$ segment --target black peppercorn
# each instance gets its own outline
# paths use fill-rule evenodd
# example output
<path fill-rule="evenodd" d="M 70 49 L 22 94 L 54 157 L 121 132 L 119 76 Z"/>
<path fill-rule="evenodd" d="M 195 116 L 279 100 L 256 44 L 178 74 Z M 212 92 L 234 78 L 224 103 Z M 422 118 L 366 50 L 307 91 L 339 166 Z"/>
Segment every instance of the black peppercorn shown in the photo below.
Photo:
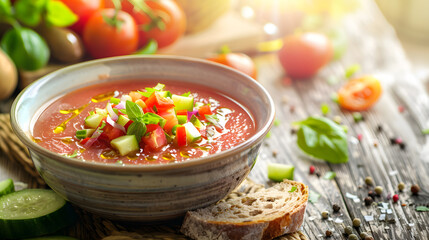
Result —
<path fill-rule="evenodd" d="M 369 196 L 374 199 L 376 195 L 377 194 L 373 191 L 372 190 L 368 191 L 368 196 Z"/>
<path fill-rule="evenodd" d="M 421 190 L 420 189 L 419 185 L 415 184 L 414 183 L 411 187 L 411 190 L 412 194 L 417 195 L 419 194 L 417 193 Z"/>
<path fill-rule="evenodd" d="M 332 231 L 328 230 L 326 230 L 326 234 L 325 232 L 326 237 L 331 237 L 332 235 Z"/>
<path fill-rule="evenodd" d="M 364 201 L 366 206 L 368 206 L 372 204 L 373 202 L 373 198 L 369 196 L 365 198 Z"/>
<path fill-rule="evenodd" d="M 334 213 L 339 212 L 340 208 L 341 209 L 339 205 L 335 204 L 333 204 L 332 208 L 333 206 L 333 212 L 336 212 Z"/>

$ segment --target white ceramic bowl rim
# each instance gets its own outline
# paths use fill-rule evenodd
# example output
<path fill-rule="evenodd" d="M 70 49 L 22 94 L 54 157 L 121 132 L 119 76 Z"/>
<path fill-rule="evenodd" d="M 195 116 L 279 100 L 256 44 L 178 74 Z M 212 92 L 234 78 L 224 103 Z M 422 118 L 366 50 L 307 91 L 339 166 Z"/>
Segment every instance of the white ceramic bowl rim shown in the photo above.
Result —
<path fill-rule="evenodd" d="M 122 171 L 123 173 L 128 172 L 139 172 L 166 170 L 189 167 L 202 164 L 209 162 L 223 159 L 242 151 L 260 141 L 264 138 L 271 128 L 274 121 L 275 109 L 273 101 L 271 97 L 264 87 L 258 82 L 252 78 L 236 70 L 221 64 L 195 58 L 179 56 L 167 56 L 155 55 L 135 56 L 131 55 L 127 56 L 114 57 L 88 61 L 76 64 L 60 69 L 48 74 L 32 83 L 19 93 L 12 105 L 11 112 L 11 124 L 14 131 L 18 137 L 28 148 L 41 154 L 66 164 L 102 172 Z M 230 149 L 204 157 L 191 159 L 179 162 L 175 162 L 166 164 L 151 164 L 129 165 L 122 165 L 101 163 L 92 161 L 82 161 L 82 159 L 75 159 L 67 157 L 44 148 L 33 141 L 23 129 L 21 129 L 17 121 L 17 110 L 22 101 L 22 96 L 27 92 L 38 87 L 53 78 L 64 73 L 70 72 L 83 66 L 88 66 L 101 64 L 105 62 L 115 61 L 123 59 L 132 59 L 134 58 L 143 58 L 166 59 L 182 61 L 193 63 L 200 63 L 213 65 L 216 68 L 221 68 L 234 72 L 249 80 L 259 91 L 263 93 L 268 102 L 268 108 L 269 116 L 266 117 L 266 122 L 259 123 L 263 127 L 247 140 Z"/>

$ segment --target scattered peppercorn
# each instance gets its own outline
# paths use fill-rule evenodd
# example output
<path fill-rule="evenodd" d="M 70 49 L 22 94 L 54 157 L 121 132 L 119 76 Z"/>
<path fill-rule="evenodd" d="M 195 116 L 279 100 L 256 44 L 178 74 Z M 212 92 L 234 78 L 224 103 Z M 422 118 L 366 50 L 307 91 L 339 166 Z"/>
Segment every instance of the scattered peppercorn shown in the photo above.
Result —
<path fill-rule="evenodd" d="M 411 191 L 414 195 L 418 195 L 419 191 L 420 191 L 420 187 L 416 184 L 413 184 L 411 187 Z"/>
<path fill-rule="evenodd" d="M 357 235 L 353 234 L 351 234 L 348 236 L 348 240 L 358 240 L 358 239 Z"/>
<path fill-rule="evenodd" d="M 365 232 L 361 232 L 360 235 L 361 239 L 363 239 L 369 235 Z"/>
<path fill-rule="evenodd" d="M 316 171 L 318 172 L 315 172 L 315 174 L 319 179 L 321 175 L 320 172 Z"/>
<path fill-rule="evenodd" d="M 363 135 L 362 134 L 358 134 L 357 137 L 358 140 L 361 141 L 363 137 Z"/>
<path fill-rule="evenodd" d="M 358 218 L 354 218 L 352 222 L 354 228 L 355 227 L 360 227 L 361 223 L 361 220 Z"/>
<path fill-rule="evenodd" d="M 331 237 L 332 235 L 332 231 L 328 230 L 327 229 L 325 233 L 326 237 Z"/>
<path fill-rule="evenodd" d="M 383 128 L 381 124 L 380 123 L 377 127 L 377 131 L 380 132 L 384 131 L 383 130 Z"/>
<path fill-rule="evenodd" d="M 402 113 L 405 111 L 405 107 L 401 105 L 398 106 L 398 110 L 401 114 Z"/>
<path fill-rule="evenodd" d="M 276 150 L 273 150 L 272 153 L 273 157 L 277 157 L 278 153 Z"/>
<path fill-rule="evenodd" d="M 365 179 L 365 183 L 370 186 L 372 186 L 374 182 L 373 183 L 373 178 L 369 176 L 368 175 Z"/>
<path fill-rule="evenodd" d="M 332 208 L 333 206 L 333 212 L 336 212 L 334 213 L 339 212 L 340 208 L 341 209 L 339 205 L 335 204 L 333 204 Z"/>
<path fill-rule="evenodd" d="M 406 144 L 404 142 L 400 142 L 402 143 L 399 143 L 399 146 L 401 150 L 405 150 L 406 148 Z"/>
<path fill-rule="evenodd" d="M 383 191 L 383 188 L 381 186 L 377 186 L 377 188 L 376 186 L 374 190 L 377 195 L 381 195 Z"/>
<path fill-rule="evenodd" d="M 397 187 L 398 189 L 398 190 L 402 192 L 405 188 L 405 184 L 402 182 L 400 182 Z"/>
<path fill-rule="evenodd" d="M 373 202 L 373 198 L 369 196 L 365 198 L 364 201 L 366 206 L 368 206 L 372 204 Z"/>
<path fill-rule="evenodd" d="M 399 196 L 400 195 L 397 194 L 393 195 L 392 199 L 394 203 L 398 202 L 399 198 Z"/>
<path fill-rule="evenodd" d="M 377 194 L 373 191 L 372 190 L 368 191 L 368 196 L 369 196 L 374 199 L 376 195 Z"/>
<path fill-rule="evenodd" d="M 297 133 L 297 129 L 293 128 L 291 128 L 290 133 L 292 135 L 296 134 Z"/>
<path fill-rule="evenodd" d="M 371 236 L 367 236 L 363 239 L 366 240 L 373 240 L 375 239 Z"/>
<path fill-rule="evenodd" d="M 396 138 L 390 138 L 390 143 L 393 145 L 397 144 L 396 143 Z"/>
<path fill-rule="evenodd" d="M 309 174 L 314 174 L 315 170 L 315 166 L 311 165 L 309 168 Z"/>
<path fill-rule="evenodd" d="M 352 234 L 353 230 L 351 226 L 347 226 L 344 228 L 344 232 L 347 236 L 348 235 Z"/>
<path fill-rule="evenodd" d="M 396 145 L 397 144 L 400 144 L 404 141 L 400 138 L 398 136 L 395 140 Z"/>
<path fill-rule="evenodd" d="M 327 219 L 329 216 L 329 215 L 328 211 L 323 211 L 321 214 L 321 215 L 323 219 Z"/>

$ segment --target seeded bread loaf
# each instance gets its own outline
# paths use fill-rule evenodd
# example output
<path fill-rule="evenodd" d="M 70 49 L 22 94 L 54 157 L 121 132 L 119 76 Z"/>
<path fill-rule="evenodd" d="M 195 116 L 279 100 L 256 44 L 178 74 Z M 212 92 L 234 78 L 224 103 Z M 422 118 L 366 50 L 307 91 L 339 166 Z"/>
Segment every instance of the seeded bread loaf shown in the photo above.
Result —
<path fill-rule="evenodd" d="M 302 183 L 288 180 L 284 181 L 269 188 L 235 198 L 229 201 L 221 201 L 211 206 L 193 211 L 189 211 L 186 215 L 181 228 L 182 233 L 194 239 L 208 240 L 215 239 L 219 240 L 246 239 L 250 240 L 261 239 L 265 240 L 270 239 L 289 233 L 297 231 L 303 223 L 304 216 L 308 198 L 308 187 Z"/>

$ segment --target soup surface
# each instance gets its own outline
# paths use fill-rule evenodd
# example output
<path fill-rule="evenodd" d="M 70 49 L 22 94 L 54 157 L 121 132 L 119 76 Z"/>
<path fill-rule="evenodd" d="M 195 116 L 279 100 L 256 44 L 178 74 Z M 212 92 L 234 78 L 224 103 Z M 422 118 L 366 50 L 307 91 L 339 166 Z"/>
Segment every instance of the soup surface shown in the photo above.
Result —
<path fill-rule="evenodd" d="M 35 121 L 33 129 L 33 140 L 43 147 L 58 153 L 87 161 L 122 164 L 155 164 L 176 162 L 209 155 L 231 148 L 244 141 L 255 133 L 255 124 L 253 119 L 243 106 L 228 97 L 214 91 L 198 85 L 186 84 L 171 84 L 165 85 L 156 81 L 146 81 L 119 81 L 86 87 L 62 96 L 46 106 Z"/>

